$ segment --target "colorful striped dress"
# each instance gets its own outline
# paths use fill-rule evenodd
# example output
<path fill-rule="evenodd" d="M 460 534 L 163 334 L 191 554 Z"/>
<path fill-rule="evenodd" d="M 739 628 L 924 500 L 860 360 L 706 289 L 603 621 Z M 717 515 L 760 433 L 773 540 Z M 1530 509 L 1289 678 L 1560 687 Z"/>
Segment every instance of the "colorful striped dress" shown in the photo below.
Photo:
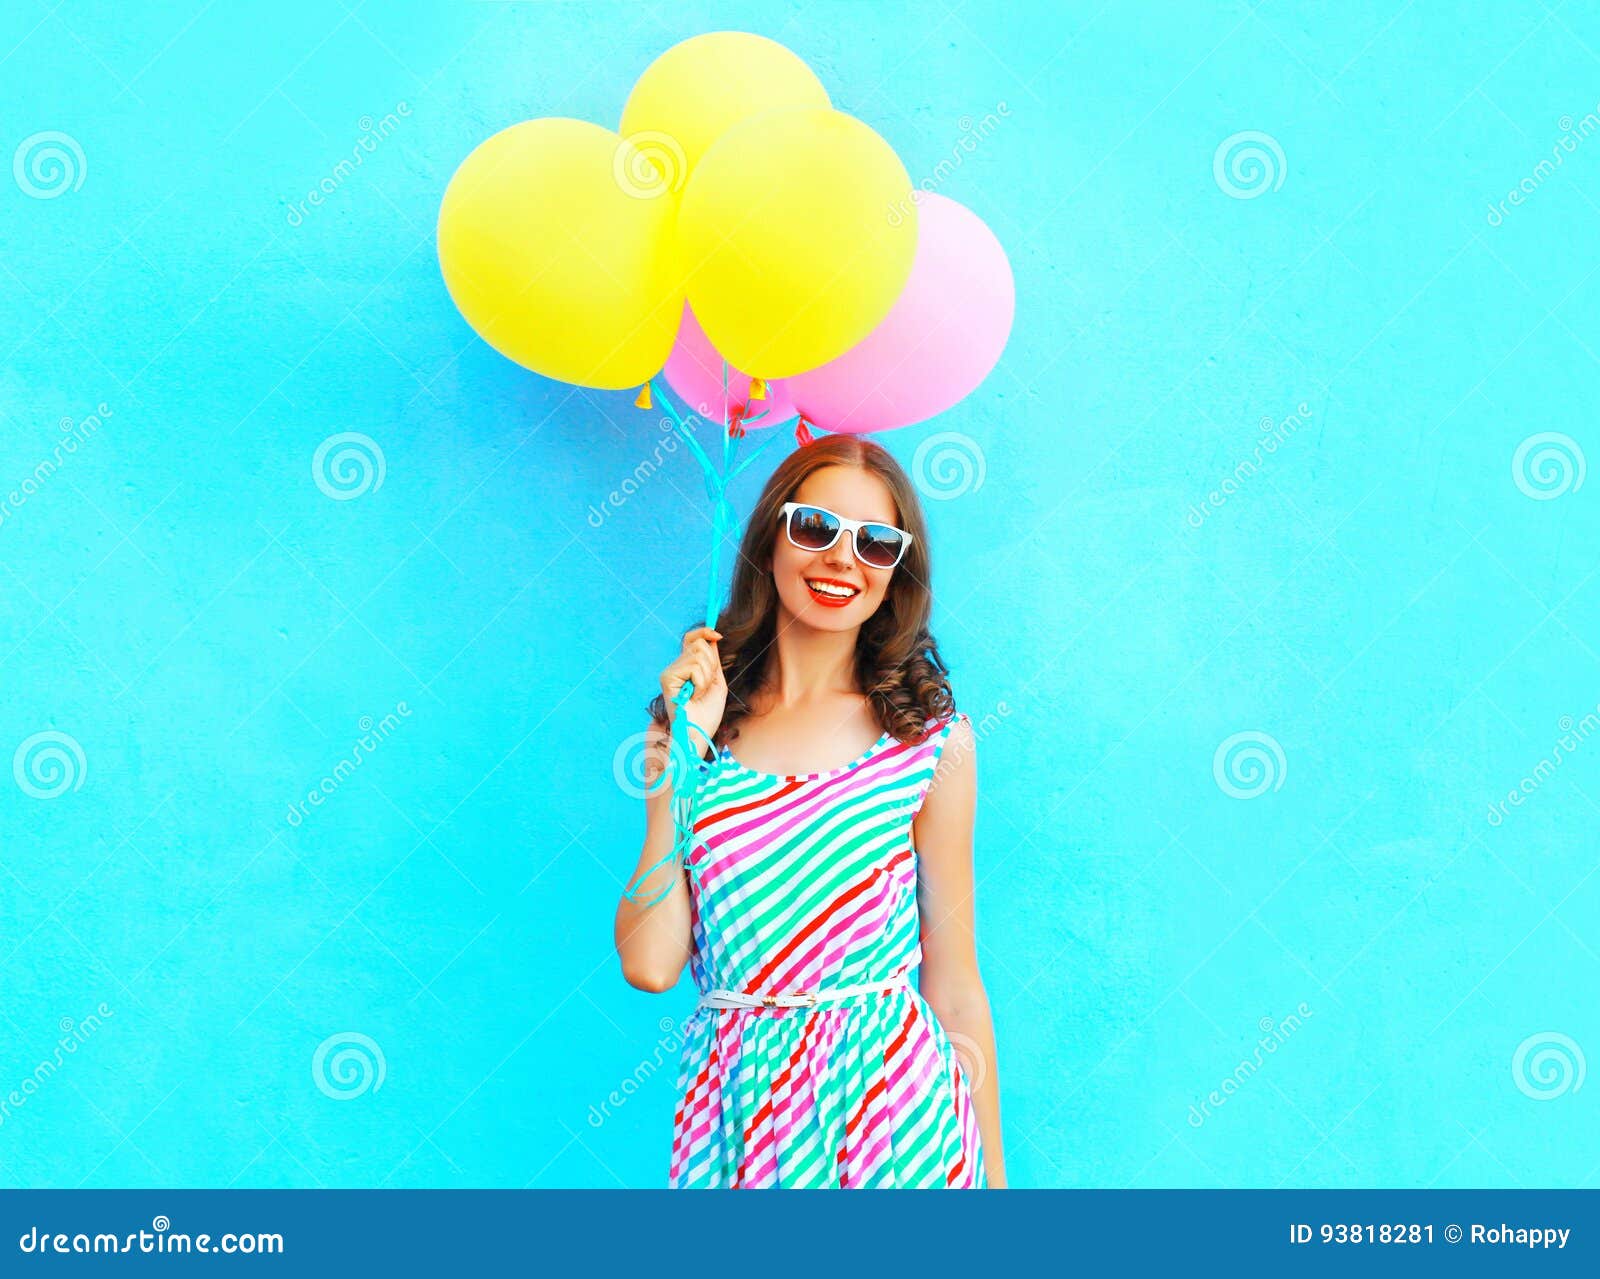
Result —
<path fill-rule="evenodd" d="M 930 1007 L 909 983 L 881 992 L 808 1007 L 730 1008 L 698 1006 L 685 1022 L 669 1173 L 671 1188 L 985 1188 L 987 1181 L 965 1067 Z M 716 988 L 759 994 L 817 991 L 874 982 L 908 973 L 922 961 L 913 821 L 959 713 L 926 723 L 921 743 L 902 743 L 887 733 L 854 762 L 831 771 L 796 777 L 760 773 L 739 763 L 725 745 L 707 767 L 696 815 L 691 884 L 694 984 L 701 994 Z"/>

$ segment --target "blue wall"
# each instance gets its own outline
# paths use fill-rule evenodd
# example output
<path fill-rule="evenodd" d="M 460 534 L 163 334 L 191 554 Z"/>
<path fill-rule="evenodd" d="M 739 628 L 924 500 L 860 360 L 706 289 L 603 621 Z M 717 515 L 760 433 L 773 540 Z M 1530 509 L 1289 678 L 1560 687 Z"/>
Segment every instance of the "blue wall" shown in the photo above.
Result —
<path fill-rule="evenodd" d="M 696 31 L 740 26 L 784 41 L 923 178 L 984 216 L 1012 255 L 1019 313 L 1006 359 L 975 396 L 937 421 L 880 437 L 923 483 L 936 546 L 937 626 L 961 705 L 983 723 L 977 856 L 982 963 L 997 1022 L 1008 1162 L 1013 1185 L 1596 1185 L 1600 1092 L 1576 1073 L 1600 1048 L 1600 723 L 1600 484 L 1576 468 L 1593 455 L 1600 320 L 1600 13 L 1575 3 L 1454 14 L 1392 0 L 1338 5 L 768 4 L 123 4 L 16 0 L 0 15 L 0 161 L 0 492 L 0 930 L 0 1102 L 0 1185 L 654 1186 L 665 1183 L 677 1025 L 693 994 L 643 995 L 620 980 L 610 916 L 643 834 L 642 806 L 614 781 L 613 759 L 704 598 L 710 522 L 697 469 L 624 394 L 578 392 L 520 371 L 474 338 L 444 293 L 431 234 L 444 183 L 475 143 L 518 119 L 563 113 L 614 125 L 631 82 L 655 54 Z M 661 469 L 617 506 L 606 497 L 649 458 Z M 734 489 L 743 513 L 770 465 Z M 337 458 L 347 433 L 371 470 Z"/>

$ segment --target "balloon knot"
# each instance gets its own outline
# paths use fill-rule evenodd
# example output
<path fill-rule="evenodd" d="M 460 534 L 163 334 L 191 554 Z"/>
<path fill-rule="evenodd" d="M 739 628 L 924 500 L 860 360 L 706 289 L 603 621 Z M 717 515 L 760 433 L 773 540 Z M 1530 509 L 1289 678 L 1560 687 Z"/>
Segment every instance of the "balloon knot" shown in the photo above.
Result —
<path fill-rule="evenodd" d="M 765 400 L 768 394 L 765 379 L 758 377 L 751 379 L 749 394 L 750 400 Z"/>
<path fill-rule="evenodd" d="M 637 408 L 648 410 L 652 408 L 652 402 L 649 384 L 645 383 L 640 389 L 634 403 Z"/>
<path fill-rule="evenodd" d="M 743 421 L 744 416 L 748 409 L 748 405 L 736 405 L 729 410 L 728 431 L 729 436 L 735 438 L 741 438 L 747 433 Z"/>
<path fill-rule="evenodd" d="M 795 430 L 795 435 L 797 446 L 802 447 L 809 445 L 814 442 L 814 437 L 808 427 L 806 420 L 802 414 L 798 420 Z"/>

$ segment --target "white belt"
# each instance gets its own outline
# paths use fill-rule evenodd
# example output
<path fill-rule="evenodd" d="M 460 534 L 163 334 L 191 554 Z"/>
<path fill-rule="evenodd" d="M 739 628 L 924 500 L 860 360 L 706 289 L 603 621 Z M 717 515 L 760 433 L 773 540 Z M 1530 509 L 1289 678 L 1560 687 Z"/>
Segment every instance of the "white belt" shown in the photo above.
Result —
<path fill-rule="evenodd" d="M 700 998 L 699 1007 L 734 1008 L 810 1007 L 819 1004 L 871 994 L 884 993 L 909 984 L 908 974 L 903 972 L 892 977 L 877 982 L 837 987 L 817 991 L 767 994 L 753 994 L 718 988 L 707 991 Z"/>

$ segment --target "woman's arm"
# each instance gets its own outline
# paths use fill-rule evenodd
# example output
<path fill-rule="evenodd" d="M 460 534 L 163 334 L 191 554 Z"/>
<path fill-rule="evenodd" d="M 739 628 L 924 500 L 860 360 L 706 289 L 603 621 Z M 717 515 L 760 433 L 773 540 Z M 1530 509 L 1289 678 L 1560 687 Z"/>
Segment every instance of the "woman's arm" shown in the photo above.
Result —
<path fill-rule="evenodd" d="M 671 852 L 677 836 L 672 813 L 672 786 L 670 777 L 658 781 L 668 760 L 666 732 L 658 725 L 651 724 L 647 755 L 645 785 L 656 788 L 646 795 L 647 832 L 640 858 L 629 880 L 636 899 L 620 898 L 613 929 L 625 979 L 636 988 L 659 993 L 674 988 L 692 954 L 691 904 L 684 870 L 669 858 L 639 883 L 639 876 Z M 671 883 L 671 888 L 661 900 L 655 901 Z"/>
<path fill-rule="evenodd" d="M 960 719 L 950 730 L 935 777 L 913 824 L 919 864 L 918 904 L 921 921 L 922 960 L 918 989 L 950 1037 L 962 1036 L 978 1059 L 961 1063 L 971 1090 L 983 1146 L 986 1177 L 990 1188 L 1006 1187 L 1000 1123 L 998 1066 L 991 1012 L 977 962 L 975 935 L 973 844 L 976 804 L 976 742 L 968 722 Z"/>

